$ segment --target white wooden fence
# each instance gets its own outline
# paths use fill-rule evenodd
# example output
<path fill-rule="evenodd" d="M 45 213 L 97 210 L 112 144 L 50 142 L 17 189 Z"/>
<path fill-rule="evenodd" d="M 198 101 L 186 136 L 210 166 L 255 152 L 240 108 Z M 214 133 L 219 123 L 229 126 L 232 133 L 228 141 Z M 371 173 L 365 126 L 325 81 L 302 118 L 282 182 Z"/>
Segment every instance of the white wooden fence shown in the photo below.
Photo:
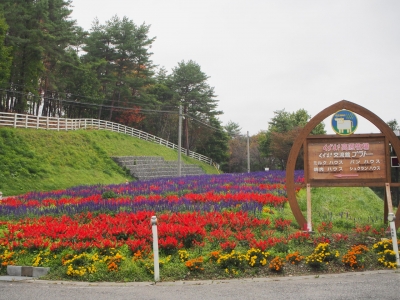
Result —
<path fill-rule="evenodd" d="M 174 149 L 178 150 L 178 145 L 175 144 L 163 139 L 140 130 L 116 123 L 97 119 L 74 119 L 36 116 L 24 114 L 19 114 L 0 112 L 0 127 L 5 126 L 17 128 L 26 128 L 41 129 L 63 131 L 83 129 L 92 129 L 107 130 L 125 134 L 144 140 L 152 142 Z M 205 156 L 189 150 L 189 156 L 195 159 L 217 167 L 218 169 L 220 166 L 213 162 L 211 158 Z M 186 149 L 181 146 L 181 152 L 186 155 Z"/>

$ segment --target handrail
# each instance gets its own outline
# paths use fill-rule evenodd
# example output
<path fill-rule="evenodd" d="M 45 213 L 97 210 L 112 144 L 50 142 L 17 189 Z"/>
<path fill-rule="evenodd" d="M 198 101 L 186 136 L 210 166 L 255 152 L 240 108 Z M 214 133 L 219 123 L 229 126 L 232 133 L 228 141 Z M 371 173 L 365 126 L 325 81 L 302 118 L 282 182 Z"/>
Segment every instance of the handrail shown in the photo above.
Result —
<path fill-rule="evenodd" d="M 51 117 L 46 117 L 23 114 L 0 112 L 0 126 L 41 129 L 63 131 L 82 129 L 90 129 L 107 130 L 125 134 L 144 140 L 156 143 L 166 147 L 178 150 L 178 145 L 143 131 L 117 123 L 96 119 L 75 119 Z M 214 163 L 211 158 L 189 150 L 189 155 L 187 156 L 211 165 Z M 187 155 L 187 149 L 181 147 L 181 153 Z"/>

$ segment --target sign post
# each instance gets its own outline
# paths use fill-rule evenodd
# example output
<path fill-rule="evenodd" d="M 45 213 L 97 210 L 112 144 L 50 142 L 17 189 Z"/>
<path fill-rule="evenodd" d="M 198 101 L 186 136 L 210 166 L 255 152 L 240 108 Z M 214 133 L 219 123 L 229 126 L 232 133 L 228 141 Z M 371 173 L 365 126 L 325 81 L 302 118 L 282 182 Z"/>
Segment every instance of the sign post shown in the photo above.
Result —
<path fill-rule="evenodd" d="M 400 261 L 398 247 L 397 238 L 397 234 L 395 224 L 395 216 L 393 212 L 392 200 L 391 198 L 390 187 L 389 183 L 385 183 L 386 189 L 386 193 L 388 208 L 388 218 L 390 229 L 392 239 L 393 251 L 395 252 L 397 267 L 398 269 L 400 266 Z"/>
<path fill-rule="evenodd" d="M 307 229 L 310 233 L 312 230 L 312 222 L 311 205 L 311 189 L 310 184 L 307 184 Z"/>

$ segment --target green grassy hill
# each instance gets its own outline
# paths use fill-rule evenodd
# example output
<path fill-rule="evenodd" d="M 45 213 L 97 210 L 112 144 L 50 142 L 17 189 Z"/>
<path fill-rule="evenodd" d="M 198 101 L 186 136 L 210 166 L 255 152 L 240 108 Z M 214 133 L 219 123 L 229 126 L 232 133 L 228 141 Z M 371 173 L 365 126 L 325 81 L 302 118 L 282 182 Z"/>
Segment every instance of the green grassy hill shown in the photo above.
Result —
<path fill-rule="evenodd" d="M 162 156 L 166 160 L 177 160 L 177 151 L 162 146 L 125 135 L 101 130 L 82 130 L 63 132 L 28 129 L 18 129 L 2 127 L 0 131 L 0 189 L 4 196 L 21 194 L 30 191 L 42 191 L 60 189 L 81 185 L 121 183 L 133 179 L 112 160 L 110 156 Z M 200 165 L 208 174 L 214 174 L 218 171 L 213 167 L 183 155 L 182 160 L 187 163 Z"/>
<path fill-rule="evenodd" d="M 383 227 L 384 215 L 384 201 L 368 187 L 321 187 L 317 188 L 311 188 L 312 218 L 313 231 L 317 230 L 316 226 L 320 225 L 322 222 L 329 223 L 331 222 L 336 230 L 346 230 L 351 229 L 360 224 L 367 224 L 377 228 Z M 297 226 L 297 222 L 290 208 L 289 203 L 286 203 L 282 208 L 277 208 L 275 212 L 269 216 L 273 222 L 277 219 L 287 219 L 292 221 L 293 226 Z M 297 193 L 297 201 L 303 215 L 307 220 L 307 193 L 305 187 Z M 393 211 L 397 211 L 396 206 Z"/>
<path fill-rule="evenodd" d="M 311 188 L 312 216 L 313 223 L 318 224 L 322 222 L 332 222 L 339 227 L 350 228 L 356 224 L 382 224 L 383 220 L 383 213 L 384 203 L 369 187 L 326 187 L 322 188 Z M 305 216 L 307 211 L 307 200 L 306 189 L 302 189 L 298 195 L 298 203 Z"/>

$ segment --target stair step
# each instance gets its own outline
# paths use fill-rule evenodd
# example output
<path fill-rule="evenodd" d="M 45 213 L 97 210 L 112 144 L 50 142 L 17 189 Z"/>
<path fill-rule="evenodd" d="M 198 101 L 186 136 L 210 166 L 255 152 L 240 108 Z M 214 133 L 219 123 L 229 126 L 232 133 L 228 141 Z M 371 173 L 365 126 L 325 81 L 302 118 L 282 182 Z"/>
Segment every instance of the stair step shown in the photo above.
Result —
<path fill-rule="evenodd" d="M 178 177 L 178 161 L 165 161 L 163 157 L 141 156 L 124 156 L 122 157 L 111 157 L 119 165 L 128 169 L 133 177 L 138 178 L 139 180 L 159 178 L 160 177 Z M 181 165 L 181 176 L 186 176 L 201 175 L 206 173 L 199 166 L 193 165 L 189 165 L 182 162 Z"/>

